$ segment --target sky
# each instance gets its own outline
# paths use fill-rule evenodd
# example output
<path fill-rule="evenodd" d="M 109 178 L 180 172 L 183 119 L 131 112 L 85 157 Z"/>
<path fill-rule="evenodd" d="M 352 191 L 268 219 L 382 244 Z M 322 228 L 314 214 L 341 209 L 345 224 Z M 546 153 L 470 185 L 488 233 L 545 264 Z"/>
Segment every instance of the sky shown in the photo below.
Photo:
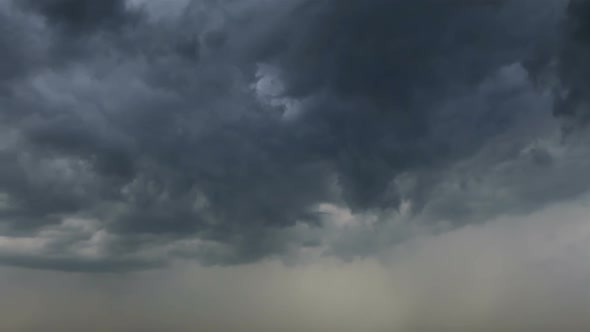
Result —
<path fill-rule="evenodd" d="M 0 0 L 0 203 L 0 331 L 233 331 L 508 332 L 590 331 L 590 181 L 587 177 L 590 157 L 590 2 L 581 0 Z"/>

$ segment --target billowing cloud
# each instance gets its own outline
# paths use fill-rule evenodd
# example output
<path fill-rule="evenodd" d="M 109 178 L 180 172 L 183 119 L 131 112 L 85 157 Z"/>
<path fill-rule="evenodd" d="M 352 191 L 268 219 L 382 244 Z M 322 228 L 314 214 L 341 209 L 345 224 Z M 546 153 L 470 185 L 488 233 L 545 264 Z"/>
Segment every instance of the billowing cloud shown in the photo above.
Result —
<path fill-rule="evenodd" d="M 589 70 L 588 64 L 585 60 L 589 54 L 590 46 L 590 4 L 586 1 L 573 0 L 569 4 L 567 13 L 568 17 L 565 26 L 566 36 L 563 41 L 562 51 L 557 60 L 559 83 L 556 88 L 558 97 L 556 104 L 556 114 L 568 119 L 568 121 L 566 129 L 570 130 L 585 126 L 588 122 L 588 101 L 589 83 L 587 78 Z"/>
<path fill-rule="evenodd" d="M 166 265 L 175 259 L 193 259 L 206 264 L 230 264 L 252 262 L 274 256 L 288 260 L 310 249 L 345 257 L 368 255 L 418 233 L 445 230 L 507 214 L 529 213 L 548 203 L 577 197 L 590 187 L 580 179 L 590 160 L 584 143 L 560 141 L 562 119 L 551 115 L 562 96 L 554 87 L 565 83 L 584 96 L 583 76 L 566 65 L 550 66 L 561 58 L 585 54 L 571 43 L 571 29 L 583 31 L 567 0 L 482 1 L 386 0 L 356 1 L 171 1 L 165 9 L 157 1 L 2 1 L 0 14 L 0 44 L 7 50 L 0 65 L 0 264 L 79 271 L 121 271 Z"/>

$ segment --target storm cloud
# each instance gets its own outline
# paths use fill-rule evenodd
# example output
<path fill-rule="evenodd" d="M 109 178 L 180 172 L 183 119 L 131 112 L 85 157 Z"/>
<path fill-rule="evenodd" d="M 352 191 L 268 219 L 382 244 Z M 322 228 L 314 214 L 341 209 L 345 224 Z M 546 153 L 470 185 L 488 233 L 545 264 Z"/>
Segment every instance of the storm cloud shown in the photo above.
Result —
<path fill-rule="evenodd" d="M 570 130 L 575 130 L 586 126 L 588 122 L 588 93 L 589 89 L 588 74 L 588 65 L 585 60 L 589 54 L 590 38 L 590 6 L 588 2 L 584 1 L 571 1 L 567 12 L 568 18 L 565 25 L 566 33 L 566 37 L 563 41 L 562 51 L 557 61 L 559 74 L 558 95 L 556 103 L 555 113 L 560 116 L 568 120 L 566 129 Z"/>
<path fill-rule="evenodd" d="M 15 1 L 0 4 L 0 100 L 0 263 L 45 269 L 97 272 L 113 272 L 163 266 L 177 259 L 191 259 L 203 264 L 240 264 L 276 257 L 289 261 L 303 251 L 319 249 L 339 257 L 365 256 L 419 233 L 455 229 L 502 215 L 530 213 L 549 203 L 577 197 L 590 187 L 583 177 L 590 161 L 582 127 L 578 140 L 562 141 L 562 127 L 574 114 L 576 124 L 585 123 L 586 75 L 585 12 L 566 0 L 481 1 L 389 0 L 353 1 L 170 1 L 165 11 L 158 1 Z M 338 221 L 343 214 L 349 216 L 345 226 Z"/>

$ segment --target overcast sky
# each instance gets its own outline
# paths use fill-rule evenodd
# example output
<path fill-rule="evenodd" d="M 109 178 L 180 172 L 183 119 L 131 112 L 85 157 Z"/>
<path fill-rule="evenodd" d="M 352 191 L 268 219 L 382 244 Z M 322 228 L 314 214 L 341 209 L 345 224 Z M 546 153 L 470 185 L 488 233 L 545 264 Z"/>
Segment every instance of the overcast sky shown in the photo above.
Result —
<path fill-rule="evenodd" d="M 590 331 L 590 1 L 577 0 L 0 0 L 0 313 L 0 331 L 262 331 L 488 332 Z"/>

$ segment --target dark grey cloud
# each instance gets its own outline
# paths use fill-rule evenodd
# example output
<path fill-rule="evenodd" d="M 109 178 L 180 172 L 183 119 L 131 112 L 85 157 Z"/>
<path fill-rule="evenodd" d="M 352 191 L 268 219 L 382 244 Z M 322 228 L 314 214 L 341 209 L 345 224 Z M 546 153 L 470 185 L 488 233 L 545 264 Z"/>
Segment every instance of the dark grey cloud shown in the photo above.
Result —
<path fill-rule="evenodd" d="M 586 1 L 575 0 L 570 2 L 567 11 L 568 16 L 565 25 L 565 36 L 563 42 L 561 53 L 557 61 L 557 65 L 559 73 L 559 84 L 557 88 L 559 96 L 556 102 L 556 114 L 568 120 L 566 129 L 570 130 L 581 126 L 585 126 L 588 122 L 588 94 L 590 90 L 590 82 L 588 81 L 589 67 L 586 59 L 590 53 L 590 4 Z"/>
<path fill-rule="evenodd" d="M 262 49 L 264 58 L 279 67 L 285 86 L 284 95 L 291 97 L 310 97 L 316 99 L 298 120 L 304 126 L 313 126 L 322 150 L 336 168 L 349 204 L 360 209 L 396 204 L 399 198 L 387 196 L 391 180 L 401 173 L 424 170 L 429 172 L 477 151 L 489 140 L 509 129 L 524 110 L 516 112 L 513 105 L 505 106 L 506 102 L 521 97 L 523 85 L 509 85 L 489 88 L 481 84 L 504 68 L 535 57 L 537 49 L 553 42 L 557 34 L 559 17 L 563 4 L 544 2 L 540 9 L 525 0 L 517 3 L 501 2 L 430 1 L 384 1 L 352 2 L 322 1 L 311 5 L 284 22 Z M 448 107 L 442 106 L 461 98 L 472 98 L 475 103 L 455 104 Z M 532 15 L 532 19 L 513 28 L 521 15 Z"/>
<path fill-rule="evenodd" d="M 68 29 L 70 33 L 74 33 L 94 29 L 111 27 L 115 27 L 127 22 L 131 17 L 130 13 L 127 9 L 125 0 L 109 0 L 101 1 L 79 0 L 36 0 L 32 1 L 26 0 L 18 3 L 25 8 L 34 10 L 43 16 L 49 23 L 58 25 L 62 28 Z"/>
<path fill-rule="evenodd" d="M 16 30 L 16 37 L 0 34 L 0 45 L 10 45 L 0 66 L 0 118 L 6 143 L 0 146 L 0 212 L 3 235 L 38 239 L 39 257 L 3 259 L 11 264 L 73 270 L 119 270 L 127 261 L 108 263 L 120 255 L 142 262 L 191 257 L 210 264 L 251 262 L 272 255 L 284 255 L 300 247 L 325 245 L 321 234 L 332 231 L 319 207 L 323 204 L 339 206 L 356 214 L 382 215 L 410 202 L 412 214 L 431 224 L 443 219 L 456 225 L 515 210 L 502 199 L 472 193 L 473 181 L 506 164 L 524 174 L 551 174 L 557 169 L 578 169 L 581 164 L 563 166 L 551 148 L 535 142 L 551 134 L 551 98 L 531 78 L 555 56 L 550 51 L 563 43 L 563 19 L 567 17 L 567 1 L 436 1 L 432 0 L 312 1 L 295 0 L 278 3 L 259 1 L 193 1 L 167 18 L 126 1 L 51 1 L 11 2 L 1 5 L 0 31 Z M 496 177 L 512 198 L 532 209 L 549 201 L 571 197 L 587 189 L 583 182 L 573 186 L 567 179 L 555 184 L 565 189 L 538 196 L 530 188 L 535 178 L 517 179 L 511 172 L 501 172 Z M 93 224 L 82 238 L 61 230 L 71 217 Z M 335 252 L 364 251 L 358 243 Z M 88 251 L 75 256 L 80 245 Z M 491 201 L 482 207 L 480 199 Z"/>

